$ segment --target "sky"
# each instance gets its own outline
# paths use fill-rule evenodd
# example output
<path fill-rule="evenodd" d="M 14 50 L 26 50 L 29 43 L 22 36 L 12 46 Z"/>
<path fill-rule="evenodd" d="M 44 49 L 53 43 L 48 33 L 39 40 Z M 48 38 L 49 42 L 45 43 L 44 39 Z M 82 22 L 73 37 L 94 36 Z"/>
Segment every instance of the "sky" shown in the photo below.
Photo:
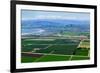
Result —
<path fill-rule="evenodd" d="M 89 21 L 90 19 L 90 14 L 85 12 L 86 13 L 80 12 L 59 12 L 55 11 L 57 12 L 51 11 L 43 11 L 29 10 L 21 10 L 21 19 L 24 20 L 32 20 L 45 19 L 58 19 L 71 20 L 81 20 L 85 21 L 83 20 Z"/>

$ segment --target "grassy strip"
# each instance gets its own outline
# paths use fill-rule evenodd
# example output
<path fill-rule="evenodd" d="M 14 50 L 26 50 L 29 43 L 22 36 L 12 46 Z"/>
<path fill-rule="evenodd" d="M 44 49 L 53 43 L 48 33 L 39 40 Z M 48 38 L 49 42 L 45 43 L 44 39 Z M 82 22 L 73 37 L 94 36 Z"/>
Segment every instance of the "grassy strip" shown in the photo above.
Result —
<path fill-rule="evenodd" d="M 90 58 L 88 57 L 83 57 L 73 56 L 71 60 L 88 60 Z"/>
<path fill-rule="evenodd" d="M 22 56 L 21 59 L 21 63 L 29 63 L 33 62 L 37 59 L 39 58 L 37 57 L 32 57 L 26 56 Z"/>
<path fill-rule="evenodd" d="M 51 55 L 47 55 L 43 57 L 36 62 L 43 62 L 56 61 L 64 61 L 69 60 L 70 56 L 61 56 Z"/>

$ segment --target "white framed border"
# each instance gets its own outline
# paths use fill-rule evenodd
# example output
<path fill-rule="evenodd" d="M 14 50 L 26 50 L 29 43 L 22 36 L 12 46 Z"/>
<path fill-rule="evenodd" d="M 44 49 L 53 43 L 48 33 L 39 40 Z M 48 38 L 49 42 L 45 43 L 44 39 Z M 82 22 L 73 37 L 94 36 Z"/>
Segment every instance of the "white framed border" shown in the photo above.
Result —
<path fill-rule="evenodd" d="M 94 64 L 94 10 L 92 9 L 78 8 L 63 7 L 57 7 L 47 6 L 43 6 L 29 5 L 16 5 L 16 41 L 17 39 L 16 44 L 16 69 L 32 68 L 49 67 L 66 66 L 68 66 L 81 65 L 85 65 Z M 36 10 L 41 10 L 56 11 L 64 11 L 79 12 L 89 12 L 90 14 L 90 41 L 91 41 L 90 45 L 91 43 L 90 48 L 91 48 L 90 53 L 90 60 L 78 61 L 69 61 L 65 62 L 67 61 L 64 61 L 60 62 L 62 61 L 58 62 L 47 62 L 33 63 L 26 63 L 28 64 L 23 63 L 23 64 L 20 62 L 21 60 L 20 61 L 21 57 L 21 53 L 20 55 L 21 51 L 21 46 L 20 48 L 21 42 L 21 38 L 20 40 L 21 36 L 20 38 L 21 34 L 21 31 L 20 33 L 21 29 L 19 28 L 21 28 L 21 24 L 19 23 L 21 23 L 20 19 L 21 21 L 20 17 L 20 13 L 21 9 L 25 9 Z"/>

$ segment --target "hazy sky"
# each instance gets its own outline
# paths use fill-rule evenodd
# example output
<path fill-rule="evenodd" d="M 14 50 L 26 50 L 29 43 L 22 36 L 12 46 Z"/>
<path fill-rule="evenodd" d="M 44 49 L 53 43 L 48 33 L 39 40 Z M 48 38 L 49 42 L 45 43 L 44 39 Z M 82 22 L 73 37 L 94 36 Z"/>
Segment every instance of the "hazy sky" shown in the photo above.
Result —
<path fill-rule="evenodd" d="M 31 20 L 44 19 L 64 19 L 68 20 L 66 19 L 77 20 L 85 20 L 89 21 L 90 19 L 90 14 L 89 13 L 85 13 L 79 12 L 81 13 L 77 12 L 78 13 L 74 12 L 60 12 L 46 11 L 38 11 L 26 10 L 22 10 L 21 12 L 22 16 L 22 20 Z"/>

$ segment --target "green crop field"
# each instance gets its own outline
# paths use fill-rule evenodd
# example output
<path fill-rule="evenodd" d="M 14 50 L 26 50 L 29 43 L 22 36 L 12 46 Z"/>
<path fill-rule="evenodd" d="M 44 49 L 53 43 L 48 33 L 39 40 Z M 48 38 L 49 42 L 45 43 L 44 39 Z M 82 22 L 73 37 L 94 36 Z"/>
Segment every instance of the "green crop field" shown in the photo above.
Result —
<path fill-rule="evenodd" d="M 85 40 L 83 42 L 83 40 L 81 41 L 77 39 L 72 39 L 74 38 L 70 39 L 64 38 L 57 39 L 59 38 L 55 39 L 52 38 L 48 39 L 34 39 L 24 38 L 26 39 L 22 39 L 21 42 L 21 48 L 22 46 L 21 51 L 23 53 L 29 53 L 33 56 L 25 56 L 25 55 L 23 56 L 22 54 L 21 58 L 21 62 L 23 63 L 38 62 L 42 62 L 57 61 L 64 61 L 79 60 L 88 60 L 89 58 L 89 50 L 91 49 L 84 49 L 84 47 L 80 47 L 84 45 L 85 45 L 89 47 L 90 46 L 89 44 L 89 40 Z M 42 54 L 42 56 L 38 57 L 35 56 L 39 54 Z"/>
<path fill-rule="evenodd" d="M 90 58 L 86 56 L 73 56 L 71 60 L 85 60 Z"/>
<path fill-rule="evenodd" d="M 40 45 L 36 44 L 30 45 L 25 44 L 27 45 L 22 46 L 22 51 L 24 52 L 28 52 L 34 50 L 34 48 L 44 48 L 49 45 Z"/>
<path fill-rule="evenodd" d="M 23 56 L 21 58 L 21 62 L 24 63 L 28 63 L 33 62 L 37 59 L 39 59 L 35 57 Z"/>
<path fill-rule="evenodd" d="M 38 58 L 37 56 L 37 58 L 35 57 L 22 56 L 21 62 L 24 63 L 37 62 L 45 62 L 58 61 L 65 61 L 78 60 L 86 60 L 90 58 L 87 56 L 83 56 L 69 55 L 59 55 L 51 54 L 49 55 L 45 55 Z"/>
<path fill-rule="evenodd" d="M 87 56 L 88 56 L 89 52 L 89 50 L 87 49 L 82 48 L 84 49 L 78 49 L 76 50 L 76 54 L 75 55 Z"/>
<path fill-rule="evenodd" d="M 35 61 L 38 62 L 42 62 L 55 61 L 60 61 L 69 60 L 70 56 L 66 56 L 54 55 L 44 55 L 43 57 Z"/>

